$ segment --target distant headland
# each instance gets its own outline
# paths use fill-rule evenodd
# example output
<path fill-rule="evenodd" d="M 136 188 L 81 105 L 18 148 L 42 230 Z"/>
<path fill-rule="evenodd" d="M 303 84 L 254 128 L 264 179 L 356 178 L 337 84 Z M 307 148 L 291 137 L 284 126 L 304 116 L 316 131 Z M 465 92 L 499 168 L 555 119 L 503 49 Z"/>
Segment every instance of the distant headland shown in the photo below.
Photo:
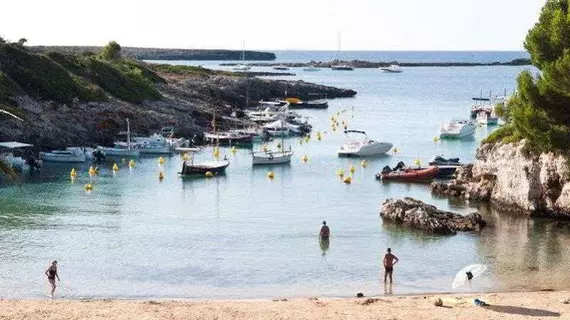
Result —
<path fill-rule="evenodd" d="M 240 50 L 181 49 L 156 48 L 122 47 L 122 53 L 125 58 L 141 60 L 242 60 L 242 51 Z M 58 52 L 68 54 L 79 55 L 85 53 L 96 53 L 101 51 L 103 47 L 99 46 L 27 46 L 28 49 L 34 52 L 42 54 L 49 52 Z M 255 51 L 243 51 L 244 60 L 267 61 L 271 61 L 276 59 L 275 53 Z"/>

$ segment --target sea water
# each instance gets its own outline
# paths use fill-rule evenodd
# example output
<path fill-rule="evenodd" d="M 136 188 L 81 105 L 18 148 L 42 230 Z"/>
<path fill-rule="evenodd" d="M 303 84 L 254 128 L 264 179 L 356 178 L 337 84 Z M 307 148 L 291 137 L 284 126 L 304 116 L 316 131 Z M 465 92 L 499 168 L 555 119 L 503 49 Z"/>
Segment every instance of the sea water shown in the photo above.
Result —
<path fill-rule="evenodd" d="M 52 260 L 58 260 L 61 280 L 60 296 L 68 298 L 175 298 L 220 299 L 326 296 L 335 297 L 352 296 L 360 291 L 367 295 L 429 292 L 555 289 L 567 289 L 570 240 L 569 231 L 545 220 L 533 220 L 433 196 L 427 184 L 381 183 L 373 176 L 385 165 L 394 166 L 399 160 L 409 164 L 418 159 L 425 164 L 432 156 L 460 157 L 463 162 L 473 161 L 478 144 L 495 128 L 478 127 L 474 139 L 434 142 L 440 124 L 452 118 L 468 118 L 472 97 L 481 94 L 511 92 L 515 87 L 517 74 L 527 67 L 458 67 L 454 68 L 406 68 L 402 74 L 387 74 L 375 69 L 359 69 L 349 72 L 325 70 L 310 73 L 295 68 L 296 77 L 284 77 L 357 90 L 356 98 L 330 100 L 329 110 L 301 111 L 322 135 L 322 141 L 317 141 L 314 134 L 307 144 L 296 138 L 284 140 L 296 152 L 290 165 L 252 168 L 250 151 L 222 149 L 221 153 L 231 160 L 226 175 L 210 179 L 180 179 L 181 160 L 179 156 L 169 157 L 161 167 L 156 158 L 140 158 L 132 170 L 119 159 L 120 171 L 113 175 L 110 165 L 101 168 L 99 176 L 88 177 L 88 166 L 75 166 L 79 176 L 72 182 L 69 175 L 72 165 L 46 164 L 40 175 L 23 178 L 23 185 L 0 187 L 0 298 L 38 298 L 46 296 L 48 284 L 43 273 Z M 479 209 L 489 224 L 481 234 L 462 233 L 446 237 L 429 235 L 383 223 L 378 213 L 385 198 L 413 197 L 444 209 L 465 214 Z M 364 130 L 372 138 L 393 143 L 399 152 L 369 160 L 366 168 L 361 167 L 359 160 L 337 158 L 336 152 L 346 138 L 342 130 L 332 131 L 330 117 L 334 115 L 351 129 Z M 490 269 L 470 286 L 453 290 L 451 284 L 456 272 L 471 263 L 487 264 Z M 394 286 L 383 286 L 382 257 L 389 246 L 400 260 L 394 269 Z M 319 245 L 318 234 L 323 219 L 331 227 L 329 248 Z M 356 169 L 351 184 L 343 184 L 335 172 L 342 168 L 348 175 L 351 164 Z M 206 148 L 196 155 L 196 161 L 212 159 L 212 148 Z M 93 183 L 93 192 L 83 190 L 86 183 Z M 266 177 L 270 170 L 274 172 L 274 180 Z M 161 170 L 166 176 L 161 182 L 158 177 Z M 215 67 L 219 62 L 202 62 Z M 268 147 L 277 148 L 277 140 Z"/>

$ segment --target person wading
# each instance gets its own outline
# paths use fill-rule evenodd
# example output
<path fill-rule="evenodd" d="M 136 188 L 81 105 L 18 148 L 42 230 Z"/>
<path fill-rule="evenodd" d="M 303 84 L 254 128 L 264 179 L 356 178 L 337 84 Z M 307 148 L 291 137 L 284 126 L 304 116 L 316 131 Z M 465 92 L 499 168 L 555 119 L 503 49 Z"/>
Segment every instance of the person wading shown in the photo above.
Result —
<path fill-rule="evenodd" d="M 396 256 L 391 253 L 391 248 L 388 248 L 387 251 L 386 255 L 384 256 L 383 263 L 385 269 L 384 278 L 384 280 L 385 284 L 387 280 L 387 276 L 389 276 L 390 282 L 391 283 L 393 282 L 392 277 L 393 271 L 393 267 L 399 260 Z"/>
<path fill-rule="evenodd" d="M 60 279 L 57 270 L 57 261 L 53 261 L 51 266 L 45 271 L 46 276 L 48 277 L 48 280 L 52 287 L 51 292 L 51 296 L 53 299 L 56 286 L 56 281 L 55 283 L 56 276 L 58 281 L 60 281 Z"/>
<path fill-rule="evenodd" d="M 325 241 L 329 240 L 330 233 L 330 229 L 329 228 L 326 224 L 326 221 L 323 221 L 323 226 L 321 227 L 320 234 L 321 240 Z"/>

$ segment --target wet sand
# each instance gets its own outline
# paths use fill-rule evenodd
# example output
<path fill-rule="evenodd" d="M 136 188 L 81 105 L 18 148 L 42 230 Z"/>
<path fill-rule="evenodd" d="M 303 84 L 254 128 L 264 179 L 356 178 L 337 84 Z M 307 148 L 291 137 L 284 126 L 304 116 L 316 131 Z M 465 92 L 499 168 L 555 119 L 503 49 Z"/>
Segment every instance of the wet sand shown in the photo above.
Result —
<path fill-rule="evenodd" d="M 325 299 L 313 298 L 272 301 L 268 300 L 258 301 L 206 301 L 202 302 L 192 301 L 151 300 L 145 301 L 111 300 L 0 300 L 0 319 L 26 319 L 31 320 L 60 319 L 220 319 L 337 319 L 495 319 L 570 319 L 570 304 L 565 304 L 563 300 L 570 299 L 570 291 L 552 292 L 461 294 L 403 296 L 339 299 Z M 492 305 L 488 307 L 480 307 L 473 304 L 476 297 Z M 434 306 L 435 298 L 441 298 L 444 304 L 442 308 Z"/>

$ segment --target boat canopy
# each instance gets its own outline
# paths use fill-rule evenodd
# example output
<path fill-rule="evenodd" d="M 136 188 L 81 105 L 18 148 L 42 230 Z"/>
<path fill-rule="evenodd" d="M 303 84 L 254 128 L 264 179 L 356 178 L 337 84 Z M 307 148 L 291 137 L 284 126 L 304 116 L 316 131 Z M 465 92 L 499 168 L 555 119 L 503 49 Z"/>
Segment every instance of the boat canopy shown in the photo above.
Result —
<path fill-rule="evenodd" d="M 28 144 L 19 142 L 12 141 L 14 142 L 2 142 L 0 143 L 0 147 L 12 149 L 21 148 L 30 147 L 34 146 L 32 144 Z"/>

